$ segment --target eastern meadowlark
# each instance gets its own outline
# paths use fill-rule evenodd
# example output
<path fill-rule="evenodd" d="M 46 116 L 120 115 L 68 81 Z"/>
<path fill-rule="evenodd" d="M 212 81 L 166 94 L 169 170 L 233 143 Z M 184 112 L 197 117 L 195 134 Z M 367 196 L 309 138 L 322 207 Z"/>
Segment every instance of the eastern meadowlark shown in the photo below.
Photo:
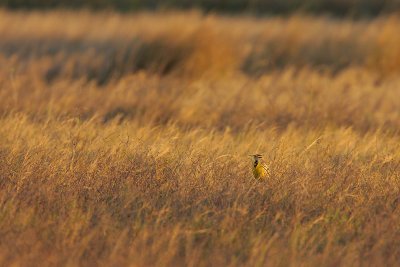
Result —
<path fill-rule="evenodd" d="M 269 174 L 269 169 L 267 165 L 262 161 L 262 155 L 258 154 L 250 155 L 252 158 L 253 156 L 253 174 L 256 179 L 264 180 Z"/>

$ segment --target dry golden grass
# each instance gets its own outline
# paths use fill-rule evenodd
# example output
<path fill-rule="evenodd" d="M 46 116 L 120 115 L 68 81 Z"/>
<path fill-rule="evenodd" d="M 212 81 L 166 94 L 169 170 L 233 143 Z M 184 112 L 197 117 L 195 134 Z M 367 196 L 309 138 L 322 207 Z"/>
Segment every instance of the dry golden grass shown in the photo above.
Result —
<path fill-rule="evenodd" d="M 396 266 L 400 260 L 400 146 L 399 142 L 400 112 L 400 78 L 395 75 L 400 70 L 397 28 L 400 24 L 397 18 L 379 18 L 373 21 L 338 21 L 326 18 L 299 17 L 259 19 L 240 17 L 203 16 L 199 13 L 117 15 L 113 13 L 92 14 L 85 12 L 15 13 L 0 11 L 0 198 L 0 266 L 328 266 Z M 271 178 L 263 184 L 252 179 L 250 159 L 247 154 L 263 153 L 271 169 Z"/>

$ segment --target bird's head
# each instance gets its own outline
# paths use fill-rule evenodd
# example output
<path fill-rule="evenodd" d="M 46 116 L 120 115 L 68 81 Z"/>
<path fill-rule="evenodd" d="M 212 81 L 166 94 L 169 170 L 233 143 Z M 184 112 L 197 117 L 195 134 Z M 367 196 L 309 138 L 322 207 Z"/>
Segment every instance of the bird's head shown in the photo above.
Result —
<path fill-rule="evenodd" d="M 261 160 L 262 156 L 261 154 L 256 154 L 252 155 L 248 155 L 252 157 L 253 161 L 254 162 L 258 162 L 260 158 Z"/>

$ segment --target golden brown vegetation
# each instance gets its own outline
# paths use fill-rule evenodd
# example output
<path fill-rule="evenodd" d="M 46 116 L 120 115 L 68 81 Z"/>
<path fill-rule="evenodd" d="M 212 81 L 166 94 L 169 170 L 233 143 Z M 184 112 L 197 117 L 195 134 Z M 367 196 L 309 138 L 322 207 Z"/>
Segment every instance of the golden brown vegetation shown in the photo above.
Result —
<path fill-rule="evenodd" d="M 399 100 L 400 78 L 395 75 L 400 70 L 398 18 L 381 18 L 371 21 L 341 21 L 324 18 L 299 17 L 262 19 L 203 16 L 197 13 L 119 15 L 114 13 L 91 14 L 86 12 L 13 13 L 1 11 L 0 19 L 0 265 L 31 266 L 307 266 L 397 265 L 400 259 L 399 198 L 400 189 Z M 271 178 L 263 184 L 252 179 L 250 158 L 246 155 L 262 152 L 271 169 Z"/>

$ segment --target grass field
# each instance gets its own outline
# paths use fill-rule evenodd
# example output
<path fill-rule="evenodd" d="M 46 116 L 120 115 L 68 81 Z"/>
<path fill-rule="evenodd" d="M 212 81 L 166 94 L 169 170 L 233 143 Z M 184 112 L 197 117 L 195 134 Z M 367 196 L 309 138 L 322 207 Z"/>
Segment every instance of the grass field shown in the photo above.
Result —
<path fill-rule="evenodd" d="M 86 11 L 12 12 L 2 10 L 0 18 L 0 266 L 396 266 L 400 261 L 400 142 L 400 52 L 399 17 L 387 17 L 355 21 L 303 16 L 261 18 L 203 15 L 199 12 L 117 14 L 112 12 L 90 13 Z M 271 168 L 271 176 L 264 183 L 252 179 L 250 154 L 262 153 Z"/>

